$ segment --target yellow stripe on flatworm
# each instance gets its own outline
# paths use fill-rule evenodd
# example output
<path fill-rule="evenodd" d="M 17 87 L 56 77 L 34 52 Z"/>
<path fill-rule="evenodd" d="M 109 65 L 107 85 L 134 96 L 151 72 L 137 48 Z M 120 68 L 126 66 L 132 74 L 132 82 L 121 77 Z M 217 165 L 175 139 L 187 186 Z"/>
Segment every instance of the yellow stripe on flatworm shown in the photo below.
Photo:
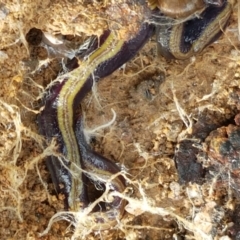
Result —
<path fill-rule="evenodd" d="M 122 199 L 118 206 L 106 210 L 106 212 L 95 212 L 91 214 L 91 218 L 87 219 L 86 218 L 86 222 L 91 219 L 94 221 L 87 224 L 85 224 L 91 226 L 93 231 L 104 230 L 108 229 L 112 226 L 116 225 L 119 220 L 119 219 L 123 214 L 125 210 L 126 200 Z M 120 178 L 116 176 L 115 177 L 111 179 L 111 177 L 114 175 L 110 172 L 104 171 L 103 169 L 99 169 L 92 165 L 88 163 L 86 163 L 85 167 L 88 172 L 91 173 L 90 178 L 94 181 L 105 181 L 107 182 L 110 179 L 114 189 L 118 189 L 121 192 L 123 192 L 125 188 L 124 184 Z M 97 219 L 101 219 L 99 223 Z"/>
<path fill-rule="evenodd" d="M 158 1 L 156 0 L 148 0 L 148 5 L 151 10 L 156 9 L 154 8 L 158 7 Z"/>
<path fill-rule="evenodd" d="M 81 66 L 69 73 L 69 77 L 68 79 L 60 91 L 57 106 L 57 113 L 59 128 L 61 132 L 66 149 L 67 153 L 66 157 L 70 164 L 70 171 L 74 174 L 72 178 L 72 183 L 70 195 L 68 200 L 70 208 L 73 210 L 78 210 L 78 205 L 79 197 L 82 191 L 83 187 L 81 180 L 80 161 L 80 157 L 79 150 L 73 127 L 73 106 L 74 100 L 78 93 L 84 85 L 84 84 L 93 73 L 94 75 L 94 70 L 102 63 L 115 56 L 121 49 L 123 45 L 124 41 L 120 40 L 115 40 L 116 36 L 111 32 L 104 44 L 88 57 L 87 60 L 82 63 Z"/>
<path fill-rule="evenodd" d="M 201 35 L 198 40 L 194 42 L 192 47 L 194 52 L 195 53 L 201 51 L 206 45 L 206 39 L 211 39 L 215 36 L 216 36 L 219 31 L 220 30 L 218 29 L 223 30 L 232 12 L 232 7 L 230 3 L 227 3 L 227 4 L 223 11 L 206 27 Z"/>
<path fill-rule="evenodd" d="M 185 53 L 181 52 L 180 45 L 181 47 L 181 41 L 184 23 L 175 25 L 172 28 L 169 42 L 169 46 L 171 54 L 177 59 L 185 59 L 189 58 L 196 53 L 202 51 L 209 43 L 217 34 L 219 30 L 223 30 L 223 29 L 227 22 L 232 12 L 232 7 L 230 3 L 227 3 L 226 7 L 225 7 L 219 15 L 211 22 L 209 24 L 204 30 L 201 34 L 198 39 L 196 39 L 191 47 L 188 52 Z"/>

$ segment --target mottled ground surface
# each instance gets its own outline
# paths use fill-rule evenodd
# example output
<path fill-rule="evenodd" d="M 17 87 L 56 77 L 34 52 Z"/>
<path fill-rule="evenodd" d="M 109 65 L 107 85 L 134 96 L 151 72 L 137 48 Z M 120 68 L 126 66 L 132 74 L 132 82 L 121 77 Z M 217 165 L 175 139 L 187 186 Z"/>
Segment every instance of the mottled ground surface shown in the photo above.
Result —
<path fill-rule="evenodd" d="M 94 93 L 89 93 L 82 103 L 85 116 L 86 129 L 91 130 L 110 121 L 113 117 L 112 109 L 116 114 L 116 120 L 108 127 L 96 132 L 91 146 L 98 152 L 120 164 L 127 173 L 128 187 L 126 197 L 130 197 L 125 214 L 114 229 L 102 232 L 92 232 L 88 226 L 79 226 L 76 230 L 70 226 L 69 222 L 62 220 L 55 222 L 44 236 L 38 237 L 47 228 L 50 217 L 63 209 L 62 202 L 54 194 L 50 177 L 45 165 L 44 157 L 52 151 L 52 147 L 43 147 L 43 142 L 36 125 L 36 117 L 40 107 L 40 97 L 48 83 L 55 79 L 62 70 L 62 58 L 49 59 L 45 48 L 28 45 L 25 37 L 29 30 L 34 27 L 68 40 L 71 48 L 76 47 L 92 34 L 100 35 L 107 27 L 118 30 L 120 37 L 131 36 L 140 22 L 145 18 L 144 8 L 122 3 L 125 1 L 106 1 L 106 7 L 102 1 L 36 1 L 32 3 L 28 0 L 22 2 L 11 0 L 0 3 L 0 27 L 1 31 L 0 48 L 1 79 L 0 102 L 0 239 L 68 239 L 72 238 L 80 239 L 236 239 L 240 230 L 238 209 L 240 200 L 238 174 L 239 176 L 239 117 L 233 118 L 239 111 L 240 60 L 237 21 L 238 10 L 235 5 L 229 25 L 220 39 L 196 56 L 184 61 L 167 61 L 157 55 L 155 37 L 148 42 L 135 58 L 108 77 L 100 81 L 94 88 Z M 174 161 L 175 149 L 185 138 L 192 139 L 193 126 L 198 120 L 204 122 L 201 131 L 213 123 L 221 128 L 210 134 L 206 141 L 196 140 L 195 145 L 198 150 L 197 162 L 204 166 L 205 176 L 199 183 L 179 185 L 179 178 Z M 140 13 L 137 18 L 133 11 Z"/>

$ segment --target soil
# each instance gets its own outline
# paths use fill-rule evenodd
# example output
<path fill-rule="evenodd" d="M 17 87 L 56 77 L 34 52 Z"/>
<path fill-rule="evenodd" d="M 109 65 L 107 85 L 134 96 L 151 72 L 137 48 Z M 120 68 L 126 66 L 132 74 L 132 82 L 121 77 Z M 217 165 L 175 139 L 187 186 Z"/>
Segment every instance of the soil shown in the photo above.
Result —
<path fill-rule="evenodd" d="M 92 134 L 91 146 L 99 153 L 117 163 L 126 174 L 127 188 L 125 195 L 128 201 L 123 218 L 112 229 L 97 232 L 86 226 L 72 227 L 71 220 L 53 215 L 63 211 L 63 200 L 55 195 L 53 185 L 45 164 L 45 157 L 54 151 L 54 145 L 49 143 L 47 147 L 44 138 L 38 134 L 36 119 L 41 107 L 40 100 L 47 85 L 63 71 L 63 61 L 62 48 L 55 52 L 46 51 L 46 46 L 39 46 L 37 40 L 32 42 L 26 37 L 30 30 L 36 28 L 53 35 L 63 42 L 66 49 L 75 49 L 93 34 L 100 36 L 106 28 L 119 31 L 119 38 L 130 38 L 134 33 L 137 25 L 147 18 L 149 13 L 142 5 L 135 5 L 133 1 L 85 1 L 78 0 L 44 1 L 28 1 L 3 0 L 0 4 L 0 27 L 2 37 L 0 41 L 1 84 L 0 95 L 0 226 L 0 239 L 7 239 L 109 239 L 239 239 L 240 232 L 238 211 L 240 202 L 238 172 L 237 166 L 221 161 L 221 166 L 215 164 L 213 148 L 211 143 L 218 142 L 220 137 L 225 141 L 229 136 L 225 132 L 232 128 L 228 124 L 237 125 L 233 120 L 239 109 L 232 96 L 236 96 L 240 85 L 240 62 L 238 32 L 238 9 L 235 3 L 229 25 L 218 40 L 190 59 L 168 61 L 157 54 L 155 36 L 150 40 L 133 59 L 109 76 L 99 81 L 94 88 L 81 103 L 85 118 L 84 124 L 87 132 Z M 217 122 L 224 126 L 223 134 L 213 133 L 205 140 L 198 141 L 196 161 L 202 165 L 206 173 L 200 181 L 182 182 L 174 162 L 175 152 L 183 140 L 195 138 L 193 127 L 203 113 L 209 116 L 213 123 Z M 94 128 L 110 122 L 115 111 L 116 118 L 111 125 L 91 133 Z M 229 154 L 228 161 L 234 158 L 239 161 L 239 147 L 234 153 Z M 48 228 L 49 220 L 52 225 Z M 53 216 L 57 217 L 50 221 Z"/>

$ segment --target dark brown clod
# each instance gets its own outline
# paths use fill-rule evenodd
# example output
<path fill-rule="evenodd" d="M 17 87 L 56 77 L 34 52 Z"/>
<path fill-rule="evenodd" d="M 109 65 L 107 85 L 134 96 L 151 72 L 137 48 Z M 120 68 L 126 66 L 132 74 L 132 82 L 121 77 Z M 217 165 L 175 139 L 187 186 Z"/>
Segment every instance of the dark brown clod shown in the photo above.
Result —
<path fill-rule="evenodd" d="M 174 158 L 178 173 L 179 177 L 179 182 L 182 184 L 190 182 L 194 182 L 201 183 L 202 180 L 204 176 L 204 170 L 201 164 L 197 162 L 197 155 L 199 151 L 199 150 L 196 146 L 195 148 L 195 144 L 194 140 L 183 140 L 179 145 L 177 150 L 175 154 L 175 158 Z"/>
<path fill-rule="evenodd" d="M 35 28 L 31 28 L 33 29 L 30 29 L 28 33 L 26 35 L 26 39 L 29 44 L 34 46 L 38 46 L 41 42 L 42 41 L 43 33 L 40 29 Z"/>
<path fill-rule="evenodd" d="M 234 175 L 234 176 L 238 177 L 240 170 L 240 127 L 231 124 L 226 127 L 222 127 L 212 132 L 206 140 L 206 149 L 207 153 L 212 165 L 214 165 L 216 169 L 227 169 L 223 172 L 227 172 Z"/>
<path fill-rule="evenodd" d="M 182 184 L 190 182 L 194 182 L 201 183 L 205 174 L 205 172 L 201 163 L 199 163 L 197 157 L 199 153 L 201 148 L 201 144 L 208 135 L 212 131 L 218 127 L 222 124 L 221 120 L 216 120 L 219 118 L 214 117 L 210 112 L 204 111 L 199 117 L 197 121 L 193 126 L 192 130 L 192 134 L 187 137 L 189 138 L 184 140 L 179 143 L 178 148 L 175 152 L 175 156 L 174 158 L 178 173 L 179 177 L 179 182 Z"/>

